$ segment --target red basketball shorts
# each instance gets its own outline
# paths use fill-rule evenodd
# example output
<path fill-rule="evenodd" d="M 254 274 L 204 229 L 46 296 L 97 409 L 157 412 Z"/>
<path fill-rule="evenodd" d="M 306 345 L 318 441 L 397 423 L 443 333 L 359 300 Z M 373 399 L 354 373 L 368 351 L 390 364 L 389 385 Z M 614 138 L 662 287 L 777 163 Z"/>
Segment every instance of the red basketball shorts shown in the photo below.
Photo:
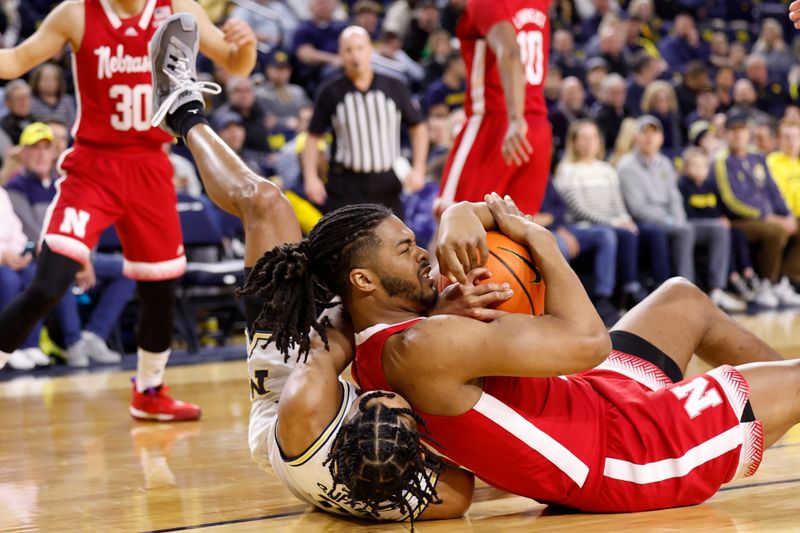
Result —
<path fill-rule="evenodd" d="M 78 146 L 66 152 L 60 165 L 64 175 L 57 185 L 58 193 L 48 210 L 43 239 L 51 250 L 84 264 L 89 260 L 90 251 L 97 243 L 103 231 L 114 223 L 123 249 L 125 275 L 136 280 L 150 281 L 172 279 L 182 275 L 186 268 L 181 228 L 176 207 L 176 194 L 172 180 L 172 166 L 167 156 L 160 150 L 146 150 L 134 152 L 118 152 Z"/>
<path fill-rule="evenodd" d="M 605 456 L 598 484 L 579 508 L 589 511 L 636 511 L 697 504 L 713 496 L 721 485 L 737 477 L 752 475 L 759 466 L 763 452 L 763 429 L 762 422 L 743 416 L 749 396 L 749 385 L 736 369 L 726 365 L 706 373 L 674 383 L 655 365 L 638 357 L 613 350 L 608 359 L 597 368 L 577 375 L 589 382 L 613 407 L 607 411 Z"/>
<path fill-rule="evenodd" d="M 501 149 L 508 122 L 505 113 L 490 113 L 470 117 L 455 140 L 442 174 L 439 192 L 440 205 L 442 209 L 456 202 L 463 201 L 481 202 L 486 194 L 496 192 L 501 195 L 510 195 L 523 213 L 532 214 L 538 212 L 544 195 L 550 170 L 552 137 L 551 128 L 546 116 L 527 115 L 528 127 L 527 137 L 533 148 L 530 161 L 519 166 L 506 164 L 502 158 Z"/>

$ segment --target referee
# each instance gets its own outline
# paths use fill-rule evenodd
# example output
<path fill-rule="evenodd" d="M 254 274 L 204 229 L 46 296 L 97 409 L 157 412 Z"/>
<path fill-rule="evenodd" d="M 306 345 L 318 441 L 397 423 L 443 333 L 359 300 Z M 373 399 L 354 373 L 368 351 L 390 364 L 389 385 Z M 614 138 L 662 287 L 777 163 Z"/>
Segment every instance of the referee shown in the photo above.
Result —
<path fill-rule="evenodd" d="M 428 140 L 427 129 L 418 106 L 412 101 L 410 91 L 401 81 L 374 72 L 371 64 L 372 46 L 368 33 L 362 27 L 350 26 L 343 31 L 339 40 L 339 53 L 344 71 L 325 81 L 319 89 L 302 157 L 304 188 L 307 197 L 327 212 L 343 206 L 359 203 L 379 203 L 389 208 L 402 219 L 401 178 L 409 191 L 417 191 L 424 185 Z M 319 141 L 322 135 L 331 128 L 334 136 L 327 182 L 323 183 L 319 175 Z M 401 122 L 407 125 L 412 147 L 412 165 L 410 171 L 400 152 Z"/>

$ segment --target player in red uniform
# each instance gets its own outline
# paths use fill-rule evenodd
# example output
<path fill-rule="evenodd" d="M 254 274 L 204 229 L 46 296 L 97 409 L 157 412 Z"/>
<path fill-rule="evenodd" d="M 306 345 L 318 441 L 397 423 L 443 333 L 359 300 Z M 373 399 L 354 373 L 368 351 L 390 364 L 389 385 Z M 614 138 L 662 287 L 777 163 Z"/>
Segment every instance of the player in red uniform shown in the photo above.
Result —
<path fill-rule="evenodd" d="M 175 12 L 190 12 L 197 18 L 201 31 L 200 48 L 210 58 L 232 72 L 247 76 L 255 64 L 255 35 L 243 21 L 229 20 L 222 30 L 215 28 L 201 7 L 191 0 L 74 0 L 58 4 L 32 36 L 15 48 L 0 51 L 0 78 L 16 78 L 69 45 L 73 52 L 73 67 L 78 99 L 78 116 L 73 132 L 75 146 L 63 154 L 61 166 L 66 176 L 59 182 L 59 193 L 49 210 L 49 221 L 45 226 L 35 279 L 23 293 L 0 312 L 0 365 L 4 363 L 4 354 L 16 350 L 37 320 L 48 313 L 89 259 L 90 252 L 106 228 L 114 223 L 123 246 L 125 274 L 137 280 L 141 307 L 138 332 L 138 363 L 130 411 L 135 418 L 167 421 L 199 418 L 199 407 L 172 399 L 164 393 L 163 374 L 170 351 L 173 323 L 173 280 L 183 274 L 186 265 L 170 164 L 161 147 L 172 138 L 159 129 L 151 127 L 151 77 L 147 46 L 159 23 Z"/>
<path fill-rule="evenodd" d="M 272 274 L 271 283 L 283 287 L 280 301 L 266 302 L 265 309 L 291 309 L 292 315 L 271 313 L 277 347 L 305 339 L 301 328 L 315 311 L 309 303 L 331 291 L 341 295 L 355 327 L 357 348 L 354 376 L 364 389 L 395 390 L 407 400 L 430 431 L 428 446 L 496 487 L 545 502 L 598 512 L 633 511 L 701 503 L 737 475 L 752 475 L 758 467 L 764 449 L 800 420 L 800 404 L 794 399 L 800 387 L 800 360 L 782 361 L 775 351 L 720 311 L 698 289 L 683 279 L 671 280 L 623 318 L 609 336 L 578 279 L 560 254 L 552 234 L 518 214 L 513 204 L 491 195 L 483 205 L 460 204 L 443 215 L 442 233 L 451 250 L 438 250 L 443 270 L 459 278 L 477 263 L 484 229 L 496 228 L 530 248 L 548 286 L 545 317 L 509 314 L 488 323 L 453 316 L 421 318 L 437 299 L 426 251 L 416 246 L 413 233 L 385 209 L 369 206 L 348 207 L 326 216 L 301 244 L 279 248 L 265 255 L 255 269 Z M 414 459 L 402 461 L 404 441 L 388 430 L 401 417 L 413 429 L 415 422 L 398 411 L 377 417 L 375 411 L 356 414 L 343 427 L 330 457 L 337 480 L 371 506 L 370 493 L 386 493 L 413 465 Z M 683 373 L 693 353 L 720 368 L 683 381 Z M 374 451 L 385 447 L 394 453 L 377 460 Z M 396 395 L 398 409 L 406 404 Z"/>
<path fill-rule="evenodd" d="M 468 74 L 465 107 L 467 121 L 455 141 L 442 174 L 437 209 L 439 213 L 457 201 L 482 201 L 485 195 L 493 191 L 512 196 L 524 213 L 536 214 L 543 198 L 550 169 L 552 135 L 543 90 L 548 63 L 550 24 L 548 13 L 549 0 L 469 0 L 456 28 Z"/>

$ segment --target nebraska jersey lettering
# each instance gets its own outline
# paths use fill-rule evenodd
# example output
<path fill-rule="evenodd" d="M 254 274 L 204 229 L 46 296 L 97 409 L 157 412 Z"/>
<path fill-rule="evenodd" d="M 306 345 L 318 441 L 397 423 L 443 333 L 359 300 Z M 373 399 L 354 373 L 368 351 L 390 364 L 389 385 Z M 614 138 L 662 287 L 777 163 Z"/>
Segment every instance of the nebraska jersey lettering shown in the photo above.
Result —
<path fill-rule="evenodd" d="M 79 50 L 72 58 L 78 105 L 78 116 L 72 134 L 78 144 L 141 148 L 156 148 L 173 138 L 159 128 L 152 128 L 150 124 L 152 113 L 151 94 L 152 90 L 148 43 L 159 23 L 172 14 L 171 0 L 148 0 L 139 16 L 122 19 L 112 9 L 108 0 L 85 0 L 85 31 Z"/>
<path fill-rule="evenodd" d="M 504 20 L 511 22 L 516 32 L 525 76 L 525 113 L 546 115 L 547 111 L 544 95 L 543 84 L 548 63 L 550 32 L 550 23 L 548 15 L 549 0 L 468 0 L 465 11 L 455 30 L 461 44 L 461 52 L 468 72 L 465 108 L 467 115 L 506 111 L 504 95 L 495 57 L 486 40 L 487 33 L 495 24 Z"/>
<path fill-rule="evenodd" d="M 640 511 L 695 504 L 704 501 L 737 475 L 752 475 L 759 465 L 764 442 L 761 422 L 739 422 L 750 391 L 745 379 L 732 367 L 725 366 L 698 377 L 674 384 L 656 365 L 627 354 L 615 352 L 598 368 L 575 375 L 543 378 L 485 377 L 481 397 L 469 411 L 457 416 L 438 416 L 415 410 L 425 421 L 431 433 L 430 447 L 457 464 L 469 470 L 492 486 L 546 503 L 559 504 L 587 511 L 604 512 Z M 377 324 L 357 334 L 353 375 L 362 390 L 392 390 L 383 373 L 381 354 L 385 340 L 422 319 L 416 319 L 396 325 Z"/>

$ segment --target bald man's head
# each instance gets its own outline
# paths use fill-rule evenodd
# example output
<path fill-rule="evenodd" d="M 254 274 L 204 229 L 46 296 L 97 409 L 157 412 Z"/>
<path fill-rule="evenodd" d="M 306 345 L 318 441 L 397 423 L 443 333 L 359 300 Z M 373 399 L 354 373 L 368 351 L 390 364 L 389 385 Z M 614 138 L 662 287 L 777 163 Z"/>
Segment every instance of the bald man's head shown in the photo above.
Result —
<path fill-rule="evenodd" d="M 372 45 L 370 36 L 366 30 L 359 26 L 349 26 L 344 29 L 339 38 L 339 54 L 342 60 L 342 66 L 347 77 L 353 79 L 371 73 L 372 69 L 371 63 L 372 49 Z"/>

